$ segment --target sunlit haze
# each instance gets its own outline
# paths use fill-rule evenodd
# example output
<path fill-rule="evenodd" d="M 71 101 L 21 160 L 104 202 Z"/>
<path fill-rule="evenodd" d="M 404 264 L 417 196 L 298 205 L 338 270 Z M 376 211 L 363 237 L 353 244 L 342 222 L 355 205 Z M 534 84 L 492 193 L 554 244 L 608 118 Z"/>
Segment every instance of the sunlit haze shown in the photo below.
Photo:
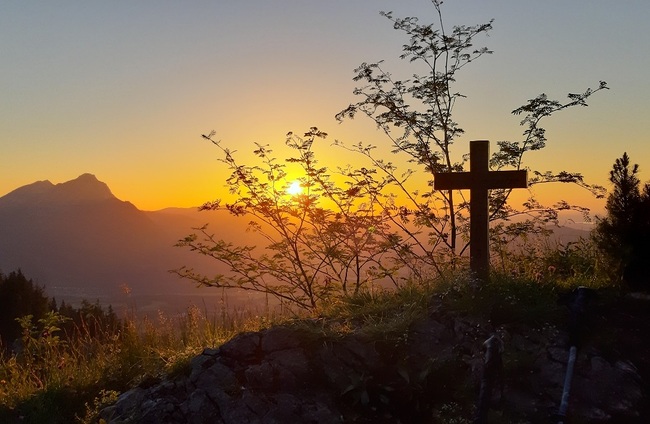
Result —
<path fill-rule="evenodd" d="M 300 184 L 300 182 L 296 181 L 295 181 L 287 188 L 287 193 L 293 196 L 301 194 L 303 190 Z"/>
<path fill-rule="evenodd" d="M 172 206 L 194 206 L 225 196 L 224 182 L 228 173 L 216 148 L 200 136 L 211 131 L 244 162 L 253 156 L 254 142 L 269 143 L 282 158 L 286 132 L 302 133 L 314 125 L 330 135 L 314 147 L 321 166 L 336 166 L 361 159 L 330 144 L 336 139 L 347 143 L 368 142 L 387 148 L 387 140 L 363 117 L 338 124 L 333 116 L 353 101 L 353 69 L 361 63 L 386 59 L 386 68 L 403 79 L 414 72 L 397 59 L 405 39 L 378 11 L 394 11 L 396 16 L 415 16 L 428 21 L 436 18 L 429 0 L 241 1 L 141 2 L 1 2 L 0 7 L 0 93 L 1 196 L 22 185 L 46 179 L 58 184 L 89 172 L 108 185 L 119 199 L 132 201 L 139 209 L 154 210 Z M 611 89 L 589 98 L 589 107 L 564 111 L 546 122 L 548 148 L 530 156 L 525 164 L 533 169 L 582 172 L 587 181 L 607 186 L 607 174 L 614 160 L 625 151 L 641 166 L 641 180 L 650 180 L 650 148 L 645 132 L 650 103 L 648 23 L 650 19 L 650 2 L 643 0 L 616 2 L 597 0 L 554 1 L 490 0 L 449 0 L 442 6 L 447 25 L 484 23 L 495 18 L 491 36 L 476 41 L 477 48 L 486 45 L 495 52 L 469 65 L 459 74 L 456 88 L 468 97 L 459 101 L 456 119 L 467 133 L 457 143 L 458 155 L 467 153 L 469 139 L 503 140 L 520 138 L 523 129 L 511 111 L 542 92 L 563 101 L 568 92 L 580 92 L 604 79 Z M 594 202 L 586 193 L 556 185 L 545 193 L 602 210 L 603 201 Z"/>

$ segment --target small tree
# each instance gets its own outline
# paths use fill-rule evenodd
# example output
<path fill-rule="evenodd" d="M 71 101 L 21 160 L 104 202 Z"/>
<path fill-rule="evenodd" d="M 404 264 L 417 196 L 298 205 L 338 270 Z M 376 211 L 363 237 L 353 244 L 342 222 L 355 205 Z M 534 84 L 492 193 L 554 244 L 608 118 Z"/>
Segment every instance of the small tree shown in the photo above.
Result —
<path fill-rule="evenodd" d="M 612 192 L 608 196 L 606 206 L 607 216 L 598 222 L 594 235 L 597 245 L 602 252 L 612 278 L 621 279 L 632 286 L 650 283 L 650 279 L 645 277 L 650 269 L 648 263 L 650 256 L 650 184 L 646 184 L 641 192 L 638 164 L 631 165 L 629 156 L 625 152 L 621 158 L 617 158 L 610 173 L 609 179 L 613 186 Z"/>
<path fill-rule="evenodd" d="M 441 252 L 446 252 L 442 260 L 453 263 L 465 252 L 470 243 L 468 231 L 468 202 L 459 191 L 438 192 L 433 190 L 433 173 L 463 171 L 466 158 L 458 162 L 453 159 L 454 143 L 465 132 L 453 118 L 454 107 L 463 96 L 455 87 L 457 77 L 467 65 L 493 52 L 486 47 L 474 48 L 475 40 L 492 29 L 492 21 L 474 26 L 454 26 L 450 33 L 445 30 L 441 9 L 442 1 L 432 0 L 438 23 L 421 25 L 416 17 L 395 18 L 391 12 L 381 14 L 393 22 L 394 28 L 404 32 L 409 38 L 400 58 L 422 66 L 425 72 L 408 79 L 397 79 L 383 68 L 383 63 L 364 63 L 356 69 L 355 80 L 366 83 L 353 92 L 362 99 L 337 114 L 338 119 L 354 118 L 358 113 L 369 117 L 388 138 L 395 153 L 406 155 L 416 170 L 399 171 L 393 164 L 373 155 L 374 146 L 360 144 L 348 148 L 366 156 L 382 178 L 366 186 L 375 192 L 377 187 L 394 186 L 402 194 L 398 203 L 392 195 L 379 202 L 395 227 L 405 236 L 399 249 L 413 251 L 418 258 L 436 267 Z M 539 95 L 513 111 L 514 115 L 522 115 L 521 125 L 526 128 L 520 141 L 500 141 L 491 159 L 491 169 L 523 169 L 525 154 L 545 148 L 547 141 L 545 130 L 540 125 L 545 118 L 572 106 L 587 106 L 586 100 L 594 93 L 607 88 L 602 80 L 596 89 L 588 89 L 579 94 L 570 93 L 566 102 L 549 99 L 546 94 Z M 587 209 L 561 201 L 551 206 L 543 206 L 532 197 L 518 210 L 507 204 L 511 189 L 490 191 L 490 220 L 494 222 L 492 234 L 494 240 L 505 242 L 530 231 L 540 231 L 549 223 L 557 223 L 558 210 L 576 209 L 586 213 Z M 587 184 L 579 172 L 533 171 L 528 186 L 554 182 L 573 183 L 590 190 L 595 196 L 603 196 L 603 187 Z M 407 184 L 407 180 L 418 168 L 428 176 L 427 186 L 413 189 Z M 517 215 L 527 217 L 526 222 L 512 224 L 506 221 Z"/>
<path fill-rule="evenodd" d="M 361 114 L 371 118 L 389 139 L 393 153 L 407 156 L 415 169 L 400 170 L 391 161 L 375 156 L 375 146 L 361 143 L 353 146 L 338 145 L 362 155 L 369 163 L 364 167 L 319 168 L 312 150 L 313 143 L 326 135 L 314 127 L 301 138 L 290 133 L 286 143 L 298 153 L 286 161 L 301 166 L 305 176 L 301 180 L 307 194 L 288 198 L 285 165 L 272 156 L 268 146 L 258 145 L 255 152 L 262 165 L 243 165 L 210 134 L 203 136 L 222 150 L 226 164 L 232 172 L 227 184 L 237 200 L 224 206 L 219 201 L 206 204 L 203 209 L 225 209 L 235 215 L 252 216 L 251 227 L 268 241 L 267 254 L 257 255 L 253 246 L 239 246 L 219 240 L 205 226 L 178 243 L 227 264 L 231 274 L 206 277 L 183 267 L 176 273 L 204 285 L 230 288 L 235 287 L 269 294 L 303 308 L 313 309 L 323 302 L 356 292 L 379 279 L 388 279 L 397 284 L 405 280 L 425 281 L 431 274 L 444 275 L 445 269 L 459 261 L 471 241 L 468 232 L 468 202 L 460 191 L 433 191 L 433 173 L 463 171 L 466 159 L 454 160 L 453 144 L 464 132 L 453 116 L 455 104 L 465 96 L 455 89 L 456 79 L 467 65 L 492 52 L 485 47 L 473 48 L 474 40 L 492 29 L 492 21 L 474 26 L 456 26 L 448 33 L 443 23 L 440 0 L 431 0 L 438 17 L 435 24 L 420 24 L 417 18 L 395 18 L 391 12 L 381 13 L 410 38 L 401 56 L 425 72 L 400 81 L 384 70 L 382 62 L 358 66 L 354 80 L 365 83 L 353 92 L 362 99 L 335 115 L 339 121 Z M 525 154 L 545 148 L 547 142 L 545 131 L 539 124 L 547 117 L 573 106 L 587 106 L 586 100 L 594 93 L 608 87 L 602 81 L 597 88 L 569 95 L 566 102 L 551 100 L 543 93 L 512 112 L 523 116 L 524 135 L 520 141 L 500 141 L 490 161 L 493 169 L 523 169 Z M 579 208 L 561 200 L 554 206 L 543 206 L 532 197 L 519 211 L 507 204 L 511 190 L 492 190 L 490 194 L 490 220 L 502 222 L 493 226 L 494 239 L 506 241 L 525 232 L 536 231 L 549 222 L 557 222 L 558 210 Z M 531 185 L 554 182 L 575 183 L 601 196 L 603 188 L 586 184 L 581 174 L 572 172 L 532 171 Z M 411 177 L 417 172 L 423 172 L 428 178 L 426 185 L 414 188 Z M 516 214 L 529 217 L 524 224 L 506 222 Z M 337 186 L 329 176 L 337 172 L 345 182 Z"/>
<path fill-rule="evenodd" d="M 205 225 L 177 244 L 213 258 L 226 265 L 231 272 L 210 277 L 200 275 L 185 267 L 175 271 L 179 275 L 207 286 L 234 288 L 264 293 L 298 307 L 311 310 L 342 295 L 351 295 L 378 280 L 395 278 L 384 256 L 388 249 L 379 234 L 386 232 L 384 220 L 375 208 L 372 198 L 362 198 L 360 186 L 364 182 L 350 183 L 345 189 L 333 184 L 326 167 L 319 167 L 312 150 L 315 139 L 327 137 L 326 133 L 313 128 L 302 137 L 289 132 L 285 143 L 298 154 L 286 160 L 301 167 L 303 176 L 299 180 L 306 193 L 298 195 L 289 195 L 286 164 L 278 163 L 268 146 L 258 145 L 255 153 L 263 164 L 254 166 L 238 164 L 231 151 L 212 138 L 214 133 L 202 136 L 221 149 L 225 156 L 223 161 L 232 172 L 227 184 L 231 193 L 237 196 L 235 201 L 224 205 L 219 200 L 205 204 L 201 210 L 215 210 L 224 209 L 236 216 L 250 216 L 249 229 L 258 233 L 268 242 L 267 253 L 257 256 L 254 246 L 238 245 L 217 239 Z M 363 173 L 359 170 L 355 175 L 360 179 Z"/>

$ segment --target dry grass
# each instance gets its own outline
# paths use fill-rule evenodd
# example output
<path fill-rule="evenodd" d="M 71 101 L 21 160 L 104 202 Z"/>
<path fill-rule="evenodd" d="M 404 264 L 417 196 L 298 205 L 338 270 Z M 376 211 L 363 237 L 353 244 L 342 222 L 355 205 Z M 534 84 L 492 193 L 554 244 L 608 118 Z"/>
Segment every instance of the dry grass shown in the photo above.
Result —
<path fill-rule="evenodd" d="M 150 378 L 156 378 L 183 369 L 191 359 L 206 347 L 217 347 L 242 331 L 254 331 L 268 326 L 280 319 L 274 316 L 255 316 L 243 311 L 208 317 L 197 307 L 191 305 L 182 316 L 170 317 L 160 313 L 154 318 L 135 319 L 132 314 L 124 319 L 120 329 L 92 334 L 85 328 L 76 328 L 74 335 L 65 336 L 60 329 L 64 318 L 56 312 L 37 322 L 32 322 L 31 317 L 25 317 L 21 323 L 23 328 L 22 349 L 19 353 L 4 353 L 0 358 L 0 422 L 66 423 L 79 422 L 90 422 L 98 410 L 115 399 L 118 394 Z"/>

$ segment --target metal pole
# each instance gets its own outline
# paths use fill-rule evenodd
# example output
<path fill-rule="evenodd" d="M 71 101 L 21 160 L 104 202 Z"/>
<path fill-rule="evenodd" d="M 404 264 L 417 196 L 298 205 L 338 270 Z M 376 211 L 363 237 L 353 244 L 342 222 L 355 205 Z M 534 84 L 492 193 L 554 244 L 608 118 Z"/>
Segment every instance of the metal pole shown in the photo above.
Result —
<path fill-rule="evenodd" d="M 569 337 L 570 347 L 561 401 L 556 418 L 557 424 L 564 424 L 566 417 L 572 381 L 578 346 L 581 345 L 581 339 L 584 337 L 585 311 L 587 300 L 595 294 L 592 290 L 580 285 L 574 292 L 572 301 L 570 305 Z"/>
<path fill-rule="evenodd" d="M 577 346 L 571 346 L 569 353 L 569 357 L 567 365 L 561 402 L 558 412 L 558 424 L 563 424 L 566 417 L 566 413 L 568 408 L 568 404 L 573 374 L 577 351 Z"/>
<path fill-rule="evenodd" d="M 476 413 L 473 424 L 487 424 L 487 418 L 491 403 L 494 386 L 498 381 L 502 383 L 502 363 L 503 343 L 497 335 L 493 334 L 483 344 L 485 349 L 483 371 L 481 381 L 479 397 L 477 405 Z M 503 386 L 501 386 L 501 395 L 503 395 Z"/>

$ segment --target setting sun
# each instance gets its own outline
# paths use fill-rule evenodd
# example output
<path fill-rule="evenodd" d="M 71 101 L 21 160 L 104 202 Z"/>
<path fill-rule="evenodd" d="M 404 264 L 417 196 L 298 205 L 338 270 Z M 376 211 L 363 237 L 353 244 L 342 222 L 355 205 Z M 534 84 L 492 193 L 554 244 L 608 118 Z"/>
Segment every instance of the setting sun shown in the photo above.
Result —
<path fill-rule="evenodd" d="M 294 196 L 301 194 L 303 190 L 302 186 L 301 186 L 299 181 L 295 181 L 288 187 L 287 192 L 287 194 Z"/>

